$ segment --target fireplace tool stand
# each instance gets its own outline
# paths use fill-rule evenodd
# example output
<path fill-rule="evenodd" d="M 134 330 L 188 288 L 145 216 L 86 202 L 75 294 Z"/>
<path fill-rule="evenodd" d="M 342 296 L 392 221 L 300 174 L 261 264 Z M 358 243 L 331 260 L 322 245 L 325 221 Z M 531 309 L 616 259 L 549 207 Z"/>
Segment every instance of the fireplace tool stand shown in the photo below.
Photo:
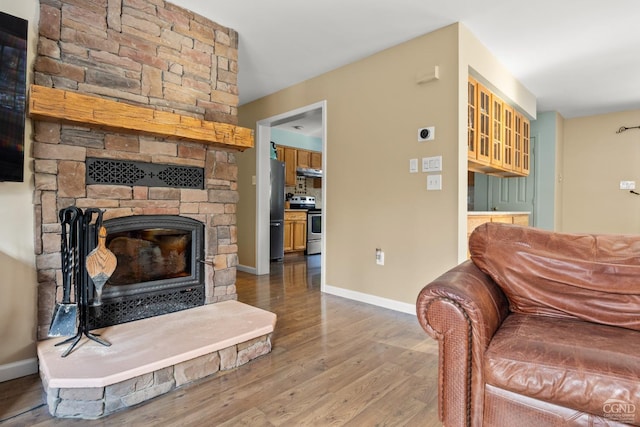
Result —
<path fill-rule="evenodd" d="M 69 217 L 75 218 L 71 224 L 71 231 L 70 248 L 73 252 L 72 275 L 75 288 L 75 296 L 78 307 L 78 320 L 77 331 L 75 335 L 55 345 L 58 346 L 71 343 L 60 357 L 67 357 L 84 336 L 104 346 L 111 346 L 109 342 L 90 332 L 89 325 L 89 300 L 90 282 L 86 266 L 86 259 L 89 251 L 96 246 L 98 230 L 101 228 L 103 211 L 93 208 L 88 209 L 83 213 L 81 209 L 72 206 L 61 210 L 61 216 L 65 216 L 65 212 L 70 212 Z M 94 214 L 98 214 L 95 225 L 91 226 Z"/>

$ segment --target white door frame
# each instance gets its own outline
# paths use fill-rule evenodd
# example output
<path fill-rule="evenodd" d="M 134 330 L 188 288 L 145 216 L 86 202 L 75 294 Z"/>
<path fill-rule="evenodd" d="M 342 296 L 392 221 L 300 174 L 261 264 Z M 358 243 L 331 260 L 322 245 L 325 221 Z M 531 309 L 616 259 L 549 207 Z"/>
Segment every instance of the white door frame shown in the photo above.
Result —
<path fill-rule="evenodd" d="M 326 243 L 325 222 L 326 215 L 325 211 L 327 180 L 327 139 L 326 114 L 327 102 L 325 100 L 261 120 L 256 123 L 256 260 L 256 275 L 269 274 L 270 266 L 269 252 L 270 248 L 270 211 L 269 207 L 270 183 L 270 153 L 271 127 L 274 122 L 281 122 L 288 118 L 303 114 L 319 108 L 322 110 L 322 163 L 323 167 L 322 204 L 322 225 L 323 235 L 321 251 L 323 255 L 321 259 L 321 289 L 324 289 L 325 279 L 325 253 Z"/>

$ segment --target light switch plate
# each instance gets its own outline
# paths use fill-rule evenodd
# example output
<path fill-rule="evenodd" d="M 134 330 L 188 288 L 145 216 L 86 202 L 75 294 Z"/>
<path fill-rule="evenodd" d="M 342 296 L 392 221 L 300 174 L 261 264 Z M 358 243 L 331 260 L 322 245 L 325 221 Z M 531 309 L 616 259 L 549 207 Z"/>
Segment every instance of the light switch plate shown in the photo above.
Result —
<path fill-rule="evenodd" d="M 414 159 L 410 159 L 409 172 L 412 173 L 417 173 L 418 171 L 418 159 L 416 158 L 412 158 Z"/>
<path fill-rule="evenodd" d="M 422 158 L 422 172 L 437 172 L 442 171 L 442 156 L 436 156 L 432 157 L 428 157 Z"/>

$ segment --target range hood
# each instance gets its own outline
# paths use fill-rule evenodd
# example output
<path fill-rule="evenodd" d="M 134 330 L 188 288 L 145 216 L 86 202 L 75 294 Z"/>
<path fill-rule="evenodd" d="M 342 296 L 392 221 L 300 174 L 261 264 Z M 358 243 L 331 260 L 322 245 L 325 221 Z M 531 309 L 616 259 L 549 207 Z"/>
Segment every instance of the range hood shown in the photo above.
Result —
<path fill-rule="evenodd" d="M 310 178 L 322 178 L 323 173 L 321 169 L 298 167 L 296 170 L 296 174 L 299 176 L 304 176 Z"/>

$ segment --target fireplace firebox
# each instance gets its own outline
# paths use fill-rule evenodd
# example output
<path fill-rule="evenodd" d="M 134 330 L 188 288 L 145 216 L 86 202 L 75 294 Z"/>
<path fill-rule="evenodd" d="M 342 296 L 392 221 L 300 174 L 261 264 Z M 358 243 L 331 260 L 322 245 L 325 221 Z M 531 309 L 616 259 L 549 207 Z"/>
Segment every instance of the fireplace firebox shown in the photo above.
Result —
<path fill-rule="evenodd" d="M 91 308 L 89 322 L 92 328 L 103 327 L 173 312 L 204 305 L 205 299 L 204 266 L 204 224 L 191 218 L 173 215 L 139 215 L 105 220 L 104 225 L 108 231 L 107 246 L 117 257 L 118 265 L 103 290 L 101 306 Z"/>

